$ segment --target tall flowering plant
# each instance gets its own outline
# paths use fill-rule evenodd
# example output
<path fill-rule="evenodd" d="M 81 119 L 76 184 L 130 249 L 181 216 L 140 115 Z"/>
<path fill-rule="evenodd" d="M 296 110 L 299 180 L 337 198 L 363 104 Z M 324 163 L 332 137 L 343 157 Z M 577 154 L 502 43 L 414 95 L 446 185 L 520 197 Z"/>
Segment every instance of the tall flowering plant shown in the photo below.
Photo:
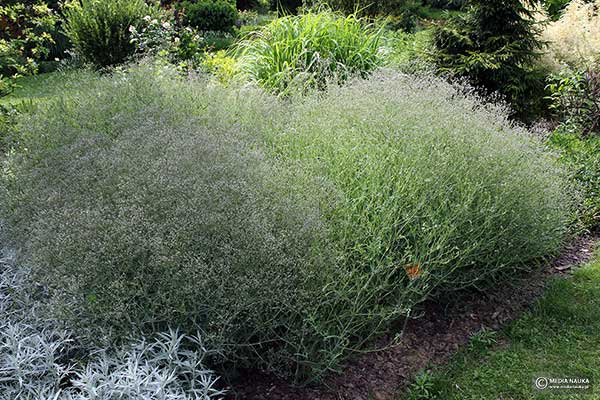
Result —
<path fill-rule="evenodd" d="M 166 62 L 176 64 L 180 67 L 195 67 L 199 65 L 202 60 L 203 50 L 203 38 L 199 32 L 189 27 L 178 27 L 174 18 L 167 18 L 160 20 L 147 16 L 143 18 L 148 22 L 143 28 L 138 29 L 134 26 L 129 26 L 129 31 L 131 35 L 131 41 L 136 44 L 138 54 L 148 56 L 153 56 Z"/>

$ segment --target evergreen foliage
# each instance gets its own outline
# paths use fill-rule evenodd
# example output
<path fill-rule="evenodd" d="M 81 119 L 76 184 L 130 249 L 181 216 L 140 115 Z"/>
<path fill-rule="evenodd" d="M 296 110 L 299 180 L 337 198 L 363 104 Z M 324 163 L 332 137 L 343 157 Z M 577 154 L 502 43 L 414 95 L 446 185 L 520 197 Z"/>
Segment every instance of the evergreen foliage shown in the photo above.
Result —
<path fill-rule="evenodd" d="M 504 95 L 514 108 L 520 117 L 526 109 L 530 115 L 539 111 L 544 88 L 543 73 L 535 64 L 545 43 L 539 39 L 540 25 L 534 20 L 533 9 L 537 0 L 501 0 L 497 1 L 475 0 L 467 0 L 466 5 L 466 13 L 452 18 L 447 23 L 437 26 L 434 34 L 435 58 L 440 70 L 459 76 L 467 76 L 475 86 L 484 88 L 491 92 L 498 92 Z"/>

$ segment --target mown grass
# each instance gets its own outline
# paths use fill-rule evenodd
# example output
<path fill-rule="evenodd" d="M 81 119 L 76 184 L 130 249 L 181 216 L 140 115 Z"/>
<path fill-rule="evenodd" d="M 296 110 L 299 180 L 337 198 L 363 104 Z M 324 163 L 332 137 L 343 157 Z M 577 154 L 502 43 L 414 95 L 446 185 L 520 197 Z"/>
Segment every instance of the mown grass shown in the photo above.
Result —
<path fill-rule="evenodd" d="M 413 385 L 411 392 L 400 399 L 419 399 L 470 400 L 493 399 L 513 400 L 542 399 L 600 399 L 600 286 L 600 251 L 594 261 L 578 270 L 571 279 L 554 278 L 546 294 L 528 313 L 497 334 L 476 335 L 467 350 L 455 356 L 449 365 L 430 374 L 421 375 L 419 382 Z M 563 378 L 589 378 L 593 384 L 591 392 L 576 394 L 572 392 L 540 392 L 533 389 L 533 379 L 540 376 Z"/>
<path fill-rule="evenodd" d="M 59 71 L 30 76 L 21 77 L 16 81 L 17 87 L 11 94 L 0 98 L 0 105 L 14 105 L 26 101 L 42 101 L 54 97 L 59 91 L 63 90 L 67 87 L 75 88 L 80 81 L 80 77 L 83 75 L 82 70 L 71 70 Z M 90 74 L 85 73 L 86 77 Z"/>

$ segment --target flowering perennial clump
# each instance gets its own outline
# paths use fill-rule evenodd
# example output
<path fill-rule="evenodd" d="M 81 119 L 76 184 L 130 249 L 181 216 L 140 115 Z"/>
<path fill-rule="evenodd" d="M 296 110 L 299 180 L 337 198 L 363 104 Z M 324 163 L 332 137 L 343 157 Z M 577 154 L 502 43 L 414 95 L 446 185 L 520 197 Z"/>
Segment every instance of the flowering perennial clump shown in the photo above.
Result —
<path fill-rule="evenodd" d="M 175 326 L 188 336 L 200 331 L 207 350 L 205 363 L 215 369 L 242 366 L 267 369 L 303 381 L 316 380 L 338 367 L 353 350 L 363 349 L 398 320 L 412 316 L 423 301 L 449 291 L 500 284 L 559 249 L 572 217 L 572 198 L 566 174 L 525 129 L 512 125 L 503 106 L 487 104 L 464 88 L 428 75 L 410 76 L 393 71 L 377 71 L 368 79 L 353 79 L 343 86 L 332 85 L 324 92 L 281 98 L 252 86 L 226 87 L 201 77 L 183 78 L 169 69 L 141 65 L 122 72 L 92 78 L 77 91 L 46 103 L 17 122 L 22 138 L 4 163 L 0 181 L 0 219 L 6 224 L 1 232 L 31 265 L 36 280 L 47 284 L 48 310 L 56 319 L 66 321 L 75 338 L 91 347 L 103 335 L 122 342 L 134 333 L 150 338 Z M 130 365 L 129 357 L 121 356 L 121 362 Z M 92 376 L 102 368 L 90 367 Z"/>
<path fill-rule="evenodd" d="M 589 2 L 581 0 L 573 0 L 566 8 L 558 21 L 548 23 L 543 32 L 542 38 L 549 43 L 545 57 L 546 61 L 555 69 L 560 69 L 567 66 L 577 69 L 585 69 L 595 66 L 600 60 L 600 0 Z"/>

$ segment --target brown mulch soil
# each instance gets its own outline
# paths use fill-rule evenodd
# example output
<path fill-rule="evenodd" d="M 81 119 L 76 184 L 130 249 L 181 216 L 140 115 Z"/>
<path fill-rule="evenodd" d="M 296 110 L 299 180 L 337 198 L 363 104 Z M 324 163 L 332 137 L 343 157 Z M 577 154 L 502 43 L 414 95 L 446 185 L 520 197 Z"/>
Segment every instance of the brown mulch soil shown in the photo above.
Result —
<path fill-rule="evenodd" d="M 444 364 L 460 348 L 467 344 L 471 336 L 484 329 L 497 330 L 520 315 L 541 296 L 550 276 L 569 276 L 573 267 L 589 261 L 597 238 L 588 236 L 577 239 L 565 248 L 561 255 L 535 272 L 519 278 L 518 282 L 509 286 L 501 286 L 492 291 L 463 293 L 450 302 L 438 301 L 424 304 L 423 317 L 408 321 L 399 344 L 391 346 L 393 334 L 380 340 L 377 347 L 385 350 L 363 354 L 350 360 L 340 375 L 332 376 L 319 387 L 297 387 L 264 373 L 247 370 L 233 385 L 228 399 L 262 400 L 392 400 L 409 384 L 415 373 L 428 366 Z"/>

